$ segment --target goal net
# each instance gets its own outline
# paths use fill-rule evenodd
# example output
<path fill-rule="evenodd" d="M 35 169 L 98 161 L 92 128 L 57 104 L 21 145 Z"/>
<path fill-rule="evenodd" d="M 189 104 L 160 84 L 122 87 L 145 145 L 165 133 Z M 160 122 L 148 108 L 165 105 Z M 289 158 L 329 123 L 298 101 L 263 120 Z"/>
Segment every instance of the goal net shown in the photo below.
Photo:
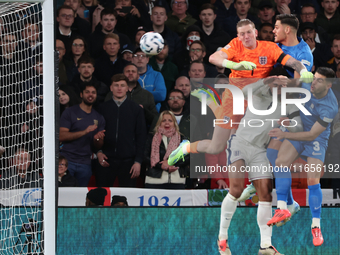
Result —
<path fill-rule="evenodd" d="M 46 134 L 44 124 L 44 115 L 49 114 L 50 110 L 46 109 L 46 100 L 54 102 L 54 98 L 45 98 L 46 93 L 43 84 L 46 84 L 45 60 L 43 43 L 43 3 L 9 2 L 11 3 L 0 3 L 0 144 L 4 149 L 1 157 L 0 180 L 0 254 L 45 254 L 44 233 L 45 229 L 44 222 L 44 201 L 46 184 L 44 180 L 47 173 L 44 169 L 48 169 L 50 176 L 54 175 L 55 165 L 53 161 L 47 168 L 44 161 L 46 142 L 44 138 Z M 44 36 L 45 43 L 55 45 L 53 40 L 47 41 Z M 48 85 L 54 88 L 53 78 Z"/>

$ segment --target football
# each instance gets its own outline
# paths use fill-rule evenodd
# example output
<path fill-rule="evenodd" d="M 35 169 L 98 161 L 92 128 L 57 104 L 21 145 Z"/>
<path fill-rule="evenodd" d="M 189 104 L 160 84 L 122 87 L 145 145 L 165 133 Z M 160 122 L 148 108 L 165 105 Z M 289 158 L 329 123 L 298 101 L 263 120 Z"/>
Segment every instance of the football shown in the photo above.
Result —
<path fill-rule="evenodd" d="M 141 37 L 140 42 L 140 47 L 142 51 L 148 55 L 156 55 L 160 53 L 163 50 L 164 46 L 164 40 L 162 36 L 159 33 L 155 32 L 147 32 Z"/>

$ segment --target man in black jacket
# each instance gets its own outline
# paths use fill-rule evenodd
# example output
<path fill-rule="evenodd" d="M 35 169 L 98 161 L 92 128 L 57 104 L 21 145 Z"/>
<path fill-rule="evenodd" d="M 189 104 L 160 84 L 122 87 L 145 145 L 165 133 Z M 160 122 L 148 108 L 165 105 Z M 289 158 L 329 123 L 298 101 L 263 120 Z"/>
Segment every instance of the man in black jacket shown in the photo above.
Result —
<path fill-rule="evenodd" d="M 147 126 L 150 126 L 154 119 L 154 117 L 158 115 L 154 101 L 152 93 L 142 88 L 138 81 L 139 77 L 137 66 L 131 63 L 126 65 L 123 71 L 124 75 L 128 78 L 128 84 L 127 99 L 131 100 L 143 108 L 146 122 Z M 111 90 L 106 96 L 105 101 L 112 100 L 113 95 Z"/>
<path fill-rule="evenodd" d="M 205 62 L 208 63 L 209 56 L 215 52 L 219 47 L 223 47 L 229 43 L 231 39 L 228 33 L 223 30 L 217 22 L 215 22 L 216 16 L 215 9 L 214 5 L 209 3 L 202 5 L 200 14 L 199 16 L 200 20 L 196 24 L 203 30 L 204 36 L 204 43 L 206 47 L 206 51 Z"/>
<path fill-rule="evenodd" d="M 118 57 L 118 53 L 120 48 L 119 40 L 119 36 L 116 34 L 110 33 L 105 36 L 103 46 L 105 53 L 101 57 L 96 60 L 94 76 L 99 80 L 105 83 L 109 88 L 111 84 L 111 79 L 113 75 L 118 74 L 123 72 L 123 69 L 128 62 L 120 57 Z"/>
<path fill-rule="evenodd" d="M 99 111 L 103 116 L 106 122 L 105 130 L 106 130 L 104 142 L 102 150 L 97 153 L 98 159 L 98 164 L 96 174 L 96 178 L 97 186 L 102 187 L 112 187 L 117 176 L 118 178 L 120 187 L 136 187 L 136 179 L 140 174 L 141 164 L 143 160 L 144 150 L 146 138 L 146 128 L 143 110 L 140 106 L 130 100 L 127 100 L 128 83 L 129 81 L 124 74 L 117 74 L 112 77 L 112 83 L 110 88 L 113 94 L 113 98 L 100 106 Z"/>
<path fill-rule="evenodd" d="M 94 66 L 94 60 L 91 58 L 86 56 L 82 56 L 78 61 L 78 67 L 79 75 L 76 75 L 70 84 L 70 85 L 74 90 L 79 98 L 83 88 L 84 87 L 89 84 L 94 84 L 97 89 L 97 99 L 93 106 L 94 106 L 95 110 L 100 104 L 104 102 L 105 97 L 109 91 L 109 89 L 104 83 L 97 80 L 93 75 L 95 69 Z"/>
<path fill-rule="evenodd" d="M 104 54 L 105 52 L 103 49 L 103 45 L 104 39 L 106 34 L 111 33 L 117 34 L 119 37 L 119 43 L 121 47 L 122 48 L 123 48 L 127 47 L 130 42 L 129 38 L 124 34 L 120 33 L 115 29 L 117 22 L 117 14 L 115 10 L 108 8 L 106 8 L 101 11 L 100 16 L 100 24 L 98 24 L 95 30 L 91 35 L 89 45 L 90 43 L 90 52 L 92 57 L 97 58 Z"/>

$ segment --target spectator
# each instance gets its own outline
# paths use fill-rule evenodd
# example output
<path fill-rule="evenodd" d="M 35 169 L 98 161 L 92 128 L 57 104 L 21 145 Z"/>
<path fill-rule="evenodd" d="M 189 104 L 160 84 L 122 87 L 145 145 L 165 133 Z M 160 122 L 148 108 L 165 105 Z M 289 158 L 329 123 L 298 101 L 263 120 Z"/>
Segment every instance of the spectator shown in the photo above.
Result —
<path fill-rule="evenodd" d="M 174 114 L 170 111 L 162 111 L 158 120 L 153 134 L 149 134 L 145 150 L 145 160 L 148 167 L 146 172 L 145 187 L 148 188 L 171 189 L 184 189 L 186 179 L 189 175 L 189 169 L 190 157 L 185 157 L 183 161 L 179 162 L 174 166 L 168 166 L 167 160 L 172 151 L 175 150 L 184 139 L 180 134 L 179 128 Z"/>
<path fill-rule="evenodd" d="M 190 66 L 193 61 L 202 62 L 206 71 L 206 77 L 212 78 L 216 77 L 218 73 L 215 67 L 209 64 L 207 64 L 203 63 L 204 58 L 206 55 L 206 48 L 204 44 L 200 41 L 195 41 L 190 45 L 189 50 L 189 61 L 184 65 L 180 74 L 181 76 L 185 76 L 189 77 L 189 72 Z"/>
<path fill-rule="evenodd" d="M 137 29 L 136 34 L 135 32 L 134 43 L 135 48 L 139 48 L 140 46 L 140 40 L 143 35 L 147 32 L 147 29 L 143 26 L 139 26 Z"/>
<path fill-rule="evenodd" d="M 101 151 L 97 152 L 98 164 L 96 171 L 96 178 L 97 186 L 111 187 L 114 183 L 117 176 L 118 178 L 120 187 L 136 187 L 136 179 L 140 174 L 141 164 L 143 160 L 143 154 L 146 137 L 146 126 L 143 111 L 141 107 L 127 98 L 126 94 L 128 90 L 128 80 L 124 74 L 117 74 L 112 77 L 112 83 L 110 88 L 113 94 L 113 99 L 103 103 L 99 108 L 99 112 L 103 115 L 106 122 L 106 131 L 104 143 Z"/>
<path fill-rule="evenodd" d="M 167 91 L 169 91 L 174 88 L 175 82 L 176 80 L 179 75 L 178 69 L 176 65 L 171 61 L 168 55 L 169 51 L 169 48 L 167 42 L 165 41 L 163 50 L 157 55 L 151 58 L 149 62 L 150 66 L 156 71 L 161 72 L 165 81 L 165 83 Z"/>
<path fill-rule="evenodd" d="M 204 36 L 204 40 L 206 48 L 205 62 L 208 63 L 209 56 L 216 51 L 218 47 L 222 47 L 226 45 L 230 42 L 231 38 L 220 26 L 216 21 L 216 17 L 215 8 L 213 4 L 206 4 L 202 5 L 200 14 L 199 16 L 200 20 L 198 23 L 199 27 L 203 30 Z"/>
<path fill-rule="evenodd" d="M 63 5 L 57 9 L 57 20 L 56 39 L 62 40 L 66 48 L 66 53 L 70 52 L 71 41 L 73 36 L 77 35 L 77 33 L 71 29 L 72 26 L 74 22 L 75 14 L 74 10 L 69 6 L 65 5 Z"/>
<path fill-rule="evenodd" d="M 63 58 L 66 52 L 66 49 L 64 44 L 62 40 L 56 39 L 56 50 L 58 51 L 59 55 L 59 66 L 58 70 L 59 78 L 59 83 L 62 84 L 68 84 L 68 82 L 64 60 Z"/>
<path fill-rule="evenodd" d="M 331 50 L 333 54 L 333 57 L 328 61 L 327 62 L 327 67 L 329 67 L 335 71 L 336 73 L 337 68 L 337 64 L 340 63 L 340 34 L 336 34 L 333 39 L 332 44 Z"/>
<path fill-rule="evenodd" d="M 273 42 L 274 40 L 274 35 L 273 31 L 274 29 L 274 25 L 270 23 L 262 23 L 259 28 L 258 33 L 258 40 L 270 41 Z"/>
<path fill-rule="evenodd" d="M 38 24 L 34 23 L 33 21 L 25 19 L 24 23 L 24 27 L 21 33 L 22 40 L 19 41 L 17 46 L 19 51 L 21 51 L 21 54 L 24 54 L 23 59 L 30 59 L 31 61 L 31 58 L 36 52 L 40 50 L 40 47 L 42 47 L 42 43 L 40 40 L 40 32 Z"/>
<path fill-rule="evenodd" d="M 217 17 L 216 18 L 216 22 L 219 24 L 225 24 L 226 22 L 227 17 L 234 16 L 236 15 L 236 10 L 233 3 L 235 1 L 231 0 L 215 0 L 217 1 L 213 4 L 216 8 L 216 13 Z M 224 26 L 223 28 L 225 28 Z"/>
<path fill-rule="evenodd" d="M 235 0 L 234 2 L 234 6 L 236 10 L 236 15 L 228 17 L 225 24 L 224 24 L 226 32 L 230 35 L 231 39 L 237 37 L 237 33 L 236 26 L 238 22 L 242 19 L 248 19 L 254 22 L 255 25 L 257 26 L 260 22 L 257 17 L 253 16 L 252 15 L 248 13 L 251 6 L 250 0 Z"/>
<path fill-rule="evenodd" d="M 310 22 L 306 22 L 301 24 L 300 28 L 302 36 L 302 37 L 306 43 L 307 43 L 311 50 L 313 54 L 313 67 L 312 71 L 317 70 L 318 67 L 322 67 L 327 65 L 327 61 L 332 58 L 333 54 L 330 48 L 327 44 L 322 44 L 318 43 L 315 41 L 316 35 L 316 25 Z"/>
<path fill-rule="evenodd" d="M 206 73 L 204 64 L 202 62 L 195 60 L 190 65 L 188 74 L 189 74 L 190 79 L 192 87 L 192 90 L 204 87 L 203 82 L 204 84 L 204 78 L 206 77 Z"/>
<path fill-rule="evenodd" d="M 24 84 L 23 90 L 24 92 L 21 103 L 22 102 L 32 101 L 36 104 L 42 106 L 43 101 L 43 56 L 44 55 L 40 54 L 34 57 L 33 62 L 33 68 L 34 74 L 32 78 L 27 80 Z"/>
<path fill-rule="evenodd" d="M 92 106 L 96 100 L 97 94 L 95 85 L 88 85 L 82 89 L 81 95 L 82 101 L 79 105 L 72 106 L 65 110 L 60 119 L 59 139 L 63 144 L 60 151 L 60 154 L 68 159 L 68 169 L 71 175 L 75 177 L 81 187 L 86 187 L 92 175 L 91 163 L 92 147 L 100 148 L 103 144 L 105 122 L 104 118 L 96 111 L 92 107 Z"/>
<path fill-rule="evenodd" d="M 99 57 L 105 53 L 103 46 L 104 39 L 107 34 L 112 33 L 117 34 L 119 37 L 119 43 L 123 49 L 125 47 L 130 43 L 130 39 L 125 35 L 126 34 L 120 33 L 116 30 L 117 18 L 117 12 L 114 10 L 110 8 L 106 8 L 101 11 L 100 16 L 100 25 L 98 25 L 95 31 L 91 34 L 90 39 L 90 48 L 91 56 L 95 58 Z"/>
<path fill-rule="evenodd" d="M 317 17 L 318 13 L 317 13 L 314 5 L 310 3 L 306 3 L 308 4 L 303 5 L 301 11 L 300 18 L 302 22 L 302 23 L 309 22 L 313 23 L 317 26 L 316 33 L 317 31 L 315 41 L 318 43 L 329 43 L 329 37 L 324 29 L 320 26 L 316 25 L 316 23 L 315 21 Z"/>
<path fill-rule="evenodd" d="M 129 44 L 130 45 L 126 45 L 126 47 L 123 47 L 123 49 L 121 53 L 122 58 L 127 61 L 130 62 L 132 62 L 134 48 L 133 46 Z"/>
<path fill-rule="evenodd" d="M 81 0 L 64 0 L 64 5 L 70 6 L 73 10 L 75 14 L 74 21 L 72 25 L 72 30 L 74 31 L 81 36 L 82 36 L 87 42 L 91 33 L 91 26 L 89 22 L 78 16 L 78 9 L 79 9 L 81 4 Z"/>
<path fill-rule="evenodd" d="M 128 79 L 128 85 L 127 98 L 132 101 L 139 105 L 143 108 L 144 112 L 145 119 L 147 126 L 150 126 L 155 117 L 159 113 L 157 112 L 154 100 L 152 93 L 142 88 L 139 82 L 138 83 L 139 77 L 138 70 L 135 64 L 130 63 L 125 66 L 124 70 L 124 74 Z M 113 95 L 111 90 L 106 96 L 105 101 L 112 100 Z"/>
<path fill-rule="evenodd" d="M 93 106 L 97 109 L 97 106 L 104 102 L 104 100 L 106 96 L 109 91 L 108 87 L 102 82 L 98 81 L 93 75 L 95 69 L 94 66 L 94 61 L 91 57 L 84 56 L 78 59 L 78 70 L 79 74 L 74 77 L 72 81 L 69 85 L 74 89 L 75 93 L 79 96 L 84 86 L 91 84 L 94 84 L 97 89 L 97 98 Z"/>
<path fill-rule="evenodd" d="M 197 21 L 187 12 L 189 5 L 188 0 L 171 0 L 171 3 L 172 13 L 168 15 L 168 18 L 165 24 L 167 26 L 173 31 L 177 33 L 180 36 L 182 36 L 187 28 L 195 23 Z"/>
<path fill-rule="evenodd" d="M 60 86 L 59 87 L 59 94 L 60 112 L 60 116 L 61 116 L 65 109 L 71 107 L 80 103 L 79 96 L 77 96 L 72 88 L 68 85 L 62 85 Z"/>
<path fill-rule="evenodd" d="M 322 0 L 321 4 L 323 8 L 323 12 L 320 12 L 317 17 L 315 21 L 317 25 L 322 27 L 327 33 L 332 40 L 334 36 L 334 35 L 340 33 L 340 25 L 339 27 L 340 21 L 340 14 L 338 10 L 337 9 L 339 5 L 339 1 L 337 0 Z"/>
<path fill-rule="evenodd" d="M 182 48 L 181 49 L 174 57 L 173 62 L 177 65 L 178 69 L 178 70 L 182 70 L 185 64 L 190 62 L 189 61 L 190 57 L 189 56 L 189 48 L 193 41 L 204 41 L 204 36 L 203 32 L 198 26 L 194 25 L 188 27 L 181 39 Z"/>
<path fill-rule="evenodd" d="M 167 43 L 169 48 L 169 54 L 170 58 L 174 57 L 175 53 L 179 52 L 181 47 L 181 44 L 179 36 L 168 27 L 164 24 L 167 20 L 167 14 L 166 9 L 162 6 L 157 6 L 157 5 L 153 7 L 151 17 L 153 31 L 156 32 L 160 33 L 164 39 Z"/>
<path fill-rule="evenodd" d="M 76 179 L 71 175 L 67 169 L 68 167 L 68 163 L 67 159 L 63 156 L 59 156 L 58 173 L 58 187 L 77 187 L 78 185 L 78 183 Z"/>
<path fill-rule="evenodd" d="M 107 193 L 106 189 L 102 188 L 94 188 L 96 189 L 91 189 L 87 194 L 86 198 L 86 202 L 85 206 L 103 206 L 104 204 L 105 198 L 107 194 Z"/>
<path fill-rule="evenodd" d="M 71 42 L 71 50 L 68 55 L 67 60 L 65 57 L 65 64 L 67 77 L 69 81 L 72 81 L 75 76 L 79 75 L 78 66 L 78 60 L 83 56 L 89 56 L 87 43 L 86 42 L 84 38 L 80 36 L 74 36 Z"/>
<path fill-rule="evenodd" d="M 258 12 L 258 17 L 260 21 L 261 24 L 266 23 L 275 24 L 275 10 L 272 1 L 268 0 L 263 0 L 265 1 L 261 1 L 258 6 L 259 11 Z"/>
<path fill-rule="evenodd" d="M 128 205 L 127 198 L 125 196 L 121 196 L 115 195 L 113 196 L 112 197 L 111 206 L 114 207 L 127 207 Z"/>
<path fill-rule="evenodd" d="M 148 66 L 149 61 L 149 57 L 138 47 L 134 52 L 132 63 L 136 65 L 138 69 L 138 74 L 140 75 L 139 80 L 140 83 L 143 88 L 149 91 L 153 94 L 156 106 L 158 112 L 160 108 L 160 103 L 165 100 L 166 94 L 167 93 L 164 79 L 161 73 L 153 70 L 153 69 L 149 64 Z"/>
<path fill-rule="evenodd" d="M 123 72 L 123 69 L 128 62 L 120 57 L 118 57 L 118 53 L 120 48 L 119 40 L 119 36 L 116 34 L 110 33 L 105 36 L 103 46 L 105 53 L 101 57 L 96 60 L 94 76 L 100 81 L 104 82 L 110 88 L 111 81 L 111 77 L 116 74 Z"/>
<path fill-rule="evenodd" d="M 93 18 L 94 13 L 98 6 L 98 1 L 96 0 L 81 0 L 81 4 L 77 11 L 78 16 L 86 20 L 90 23 L 91 28 L 91 32 L 92 32 Z"/>
<path fill-rule="evenodd" d="M 292 13 L 290 8 L 289 5 L 291 2 L 291 0 L 275 0 L 276 6 L 276 13 L 275 13 L 276 15 L 283 14 L 290 14 Z"/>
<path fill-rule="evenodd" d="M 12 163 L 9 169 L 3 171 L 0 181 L 0 188 L 4 190 L 5 189 L 13 189 L 34 188 L 43 188 L 43 181 L 38 172 L 36 171 L 32 171 L 31 164 L 31 156 L 27 150 L 20 147 L 15 153 L 12 159 Z"/>
<path fill-rule="evenodd" d="M 122 33 L 125 33 L 129 38 L 132 43 L 134 39 L 135 32 L 139 26 L 150 25 L 150 18 L 148 17 L 142 17 L 139 10 L 133 5 L 132 6 L 131 0 L 115 0 L 115 11 L 116 9 L 118 15 L 117 18 L 117 30 Z M 127 12 L 125 12 L 122 8 L 124 7 L 128 7 L 133 8 Z"/>

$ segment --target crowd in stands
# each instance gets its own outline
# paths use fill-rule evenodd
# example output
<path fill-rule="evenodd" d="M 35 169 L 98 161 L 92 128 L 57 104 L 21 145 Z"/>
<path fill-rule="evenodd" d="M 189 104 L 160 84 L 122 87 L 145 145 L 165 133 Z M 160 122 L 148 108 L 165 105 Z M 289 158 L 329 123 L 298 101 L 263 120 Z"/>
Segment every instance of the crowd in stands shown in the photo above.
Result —
<path fill-rule="evenodd" d="M 199 140 L 212 138 L 214 113 L 208 106 L 206 115 L 201 114 L 201 104 L 195 93 L 209 77 L 228 84 L 229 69 L 217 67 L 209 63 L 209 56 L 224 47 L 237 36 L 236 25 L 239 20 L 247 18 L 254 22 L 258 31 L 258 40 L 274 41 L 273 31 L 277 14 L 295 14 L 300 20 L 299 34 L 309 45 L 314 57 L 313 71 L 322 66 L 331 67 L 340 79 L 340 16 L 338 0 L 187 0 L 66 0 L 57 10 L 55 23 L 56 49 L 59 55 L 59 79 L 60 127 L 59 137 L 60 149 L 58 179 L 60 187 L 110 187 L 114 186 L 182 189 L 199 187 L 227 188 L 228 178 L 214 178 L 204 184 L 197 180 L 189 178 L 191 165 L 189 157 L 175 167 L 167 165 L 167 158 L 183 139 Z M 34 117 L 38 106 L 42 104 L 42 83 L 41 27 L 32 22 L 25 22 L 22 34 L 2 32 L 0 49 L 0 70 L 3 82 L 0 95 L 6 94 L 6 84 L 15 83 L 27 88 L 25 93 L 1 98 L 2 113 L 1 120 L 2 130 L 16 123 L 11 114 L 16 111 L 16 101 L 24 101 L 19 97 L 29 98 L 30 102 L 23 111 L 27 124 L 3 132 L 10 138 L 14 131 L 21 134 L 20 139 L 25 139 L 28 148 L 15 151 L 8 171 L 3 171 L 0 186 L 8 189 L 12 183 L 15 187 L 24 187 L 21 178 L 31 179 L 31 185 L 41 186 L 39 177 L 29 173 L 30 164 L 17 164 L 19 160 L 31 159 L 36 165 L 41 156 L 41 140 L 34 138 L 42 133 L 42 120 Z M 160 33 L 165 41 L 164 49 L 156 56 L 149 56 L 140 49 L 139 40 L 148 30 Z M 334 121 L 327 163 L 339 164 L 340 147 L 339 117 Z M 222 165 L 226 156 L 224 152 L 219 155 L 192 155 L 191 160 L 196 165 Z M 13 75 L 13 71 L 20 73 L 16 61 L 22 59 L 32 66 L 35 79 L 25 80 L 19 75 Z M 340 82 L 334 82 L 332 89 L 340 101 Z M 27 57 L 17 57 L 17 49 L 26 49 Z M 17 172 L 20 178 L 15 180 L 6 175 Z M 335 181 L 328 181 L 326 187 L 339 186 Z"/>

